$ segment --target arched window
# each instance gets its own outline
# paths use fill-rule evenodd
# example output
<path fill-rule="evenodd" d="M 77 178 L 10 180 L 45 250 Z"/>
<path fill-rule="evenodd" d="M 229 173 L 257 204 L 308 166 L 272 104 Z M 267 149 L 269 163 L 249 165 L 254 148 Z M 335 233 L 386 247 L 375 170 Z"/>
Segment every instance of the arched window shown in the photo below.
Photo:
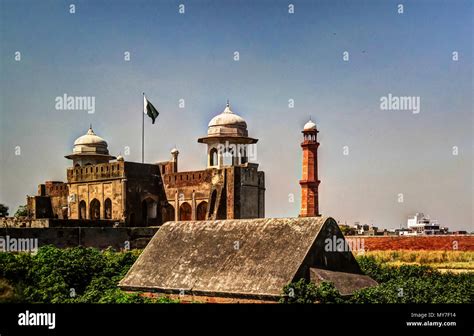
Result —
<path fill-rule="evenodd" d="M 223 165 L 226 166 L 232 166 L 233 164 L 233 151 L 231 148 L 227 148 L 224 150 L 223 157 Z"/>
<path fill-rule="evenodd" d="M 80 165 L 81 164 L 77 163 L 73 166 L 76 168 L 80 167 Z"/>
<path fill-rule="evenodd" d="M 100 203 L 97 199 L 93 199 L 90 204 L 90 219 L 93 220 L 99 220 L 100 218 Z"/>
<path fill-rule="evenodd" d="M 185 202 L 181 204 L 179 214 L 179 219 L 180 221 L 184 221 L 191 220 L 191 214 L 192 210 L 190 205 L 186 202 Z"/>
<path fill-rule="evenodd" d="M 142 223 L 144 226 L 148 225 L 148 220 L 157 218 L 157 204 L 154 200 L 150 198 L 147 198 L 142 201 Z"/>
<path fill-rule="evenodd" d="M 168 221 L 174 221 L 175 219 L 175 211 L 174 207 L 170 204 L 169 203 L 164 207 L 163 212 L 163 223 L 164 223 Z"/>
<path fill-rule="evenodd" d="M 216 201 L 217 196 L 217 192 L 215 189 L 212 193 L 211 197 L 211 201 L 209 209 L 208 219 L 212 219 L 214 213 Z"/>
<path fill-rule="evenodd" d="M 86 202 L 83 200 L 79 202 L 79 219 L 86 219 Z"/>
<path fill-rule="evenodd" d="M 209 158 L 210 162 L 209 165 L 212 166 L 217 166 L 218 164 L 218 153 L 216 148 L 212 148 L 209 153 Z"/>
<path fill-rule="evenodd" d="M 147 202 L 148 209 L 147 210 L 147 214 L 148 218 L 154 219 L 157 218 L 157 203 L 154 201 L 152 200 Z"/>
<path fill-rule="evenodd" d="M 196 213 L 196 219 L 199 220 L 204 220 L 206 219 L 207 207 L 208 204 L 205 200 L 198 205 Z"/>
<path fill-rule="evenodd" d="M 112 219 L 112 203 L 110 199 L 111 198 L 107 198 L 104 203 L 104 207 L 105 213 L 104 215 L 105 219 Z"/>
<path fill-rule="evenodd" d="M 240 163 L 243 164 L 247 163 L 248 161 L 246 152 L 246 148 L 245 147 L 241 147 L 240 150 Z"/>

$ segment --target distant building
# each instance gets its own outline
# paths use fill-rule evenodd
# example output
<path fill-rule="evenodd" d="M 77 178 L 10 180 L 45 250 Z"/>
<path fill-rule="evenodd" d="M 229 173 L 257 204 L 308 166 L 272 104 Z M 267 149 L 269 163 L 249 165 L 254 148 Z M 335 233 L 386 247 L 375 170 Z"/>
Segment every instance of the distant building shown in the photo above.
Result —
<path fill-rule="evenodd" d="M 447 228 L 440 228 L 440 226 L 436 220 L 432 220 L 427 216 L 422 213 L 417 213 L 412 217 L 408 218 L 407 225 L 408 232 L 403 230 L 403 235 L 428 235 L 443 234 L 447 232 Z"/>
<path fill-rule="evenodd" d="M 354 230 L 356 235 L 369 235 L 369 230 L 370 232 L 371 228 L 368 224 L 360 224 L 360 222 L 354 222 L 354 225 L 352 226 Z M 373 234 L 373 229 L 372 232 Z"/>
<path fill-rule="evenodd" d="M 417 235 L 417 232 L 406 228 L 403 228 L 399 229 L 395 229 L 395 233 L 400 236 L 412 236 Z"/>

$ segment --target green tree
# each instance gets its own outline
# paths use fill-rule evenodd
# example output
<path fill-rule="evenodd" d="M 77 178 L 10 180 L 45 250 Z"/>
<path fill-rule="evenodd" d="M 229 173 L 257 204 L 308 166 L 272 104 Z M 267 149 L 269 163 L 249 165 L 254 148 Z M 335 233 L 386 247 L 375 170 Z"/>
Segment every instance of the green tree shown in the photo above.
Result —
<path fill-rule="evenodd" d="M 9 208 L 10 207 L 6 206 L 5 205 L 0 203 L 0 217 L 6 217 L 10 214 L 8 212 Z"/>
<path fill-rule="evenodd" d="M 21 205 L 17 210 L 14 216 L 17 217 L 27 217 L 28 215 L 28 209 L 26 205 Z"/>
<path fill-rule="evenodd" d="M 344 236 L 348 236 L 355 235 L 356 233 L 355 229 L 347 225 L 339 225 L 339 227 Z"/>

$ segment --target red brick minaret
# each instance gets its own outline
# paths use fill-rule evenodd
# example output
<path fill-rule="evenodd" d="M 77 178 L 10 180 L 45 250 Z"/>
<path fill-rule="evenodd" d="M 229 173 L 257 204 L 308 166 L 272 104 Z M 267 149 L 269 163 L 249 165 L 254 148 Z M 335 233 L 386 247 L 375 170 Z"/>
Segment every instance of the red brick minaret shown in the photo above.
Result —
<path fill-rule="evenodd" d="M 319 211 L 318 188 L 320 182 L 318 179 L 317 151 L 319 144 L 317 141 L 317 135 L 318 131 L 315 124 L 311 120 L 304 125 L 303 135 L 304 139 L 301 145 L 303 152 L 302 179 L 300 180 L 301 190 L 301 202 L 300 217 L 309 217 L 320 216 Z"/>

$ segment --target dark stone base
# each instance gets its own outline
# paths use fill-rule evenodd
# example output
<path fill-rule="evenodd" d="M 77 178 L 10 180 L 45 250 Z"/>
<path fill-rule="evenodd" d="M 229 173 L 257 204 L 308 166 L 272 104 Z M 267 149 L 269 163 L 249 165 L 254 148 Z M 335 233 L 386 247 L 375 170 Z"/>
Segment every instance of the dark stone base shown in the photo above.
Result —
<path fill-rule="evenodd" d="M 105 249 L 111 247 L 118 250 L 129 249 L 143 249 L 157 231 L 158 227 L 65 227 L 50 227 L 48 228 L 0 228 L 0 237 L 5 238 L 7 237 L 21 239 L 38 239 L 38 248 L 45 245 L 53 245 L 60 248 L 74 247 L 78 246 L 93 247 L 101 249 Z"/>

